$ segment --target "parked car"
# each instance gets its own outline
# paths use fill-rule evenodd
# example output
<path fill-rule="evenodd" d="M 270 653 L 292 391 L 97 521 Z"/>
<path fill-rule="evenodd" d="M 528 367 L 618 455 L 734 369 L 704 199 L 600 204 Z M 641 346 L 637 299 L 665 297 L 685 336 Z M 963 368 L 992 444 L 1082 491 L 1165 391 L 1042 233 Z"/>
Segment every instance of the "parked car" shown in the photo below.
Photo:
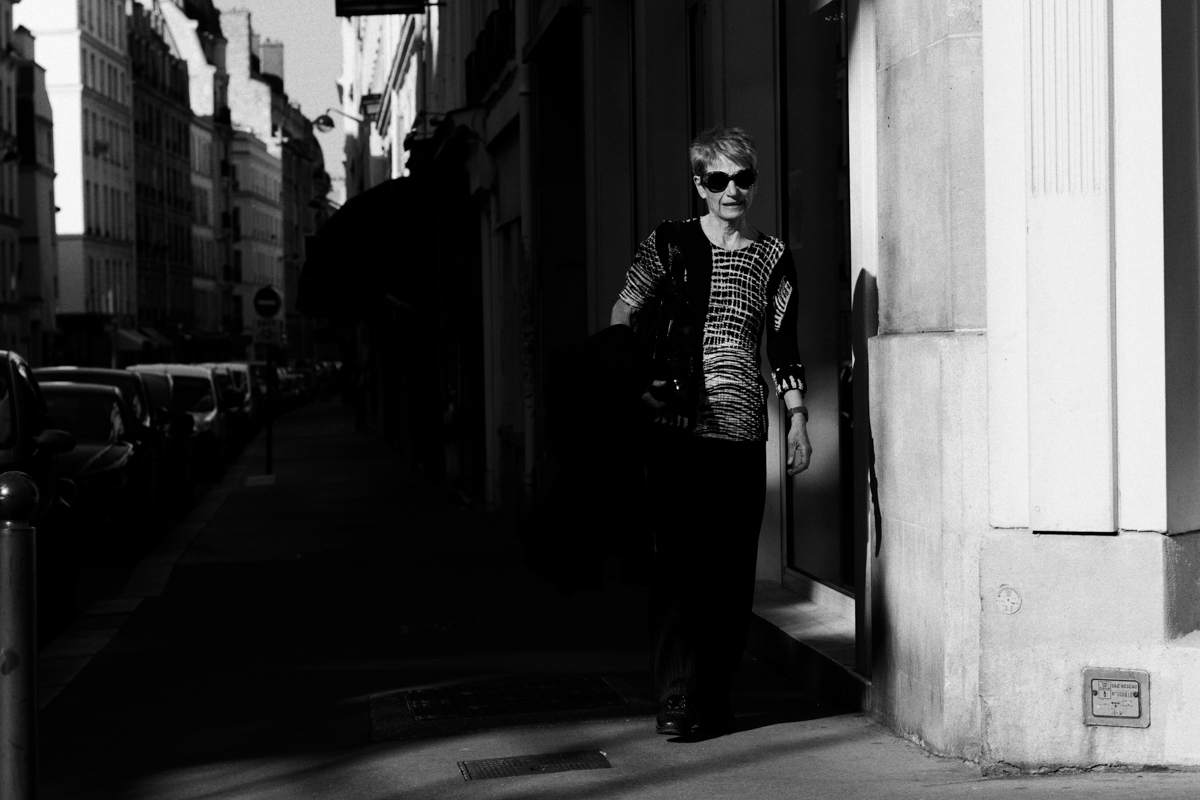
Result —
<path fill-rule="evenodd" d="M 251 361 L 246 363 L 250 375 L 252 390 L 260 410 L 258 417 L 260 422 L 273 412 L 270 405 L 272 398 L 271 374 L 265 361 Z M 274 400 L 277 407 L 278 401 L 278 389 L 277 384 L 274 389 L 275 395 Z"/>
<path fill-rule="evenodd" d="M 227 414 L 222 408 L 212 368 L 193 365 L 171 364 L 144 364 L 127 367 L 132 372 L 147 372 L 169 375 L 171 380 L 173 410 L 188 412 L 194 424 L 192 433 L 194 474 L 210 478 L 220 474 L 229 437 Z"/>
<path fill-rule="evenodd" d="M 165 457 L 162 463 L 162 481 L 166 489 L 165 493 L 174 508 L 185 509 L 191 505 L 193 485 L 193 419 L 190 413 L 177 409 L 173 397 L 173 386 L 171 376 L 165 373 L 145 371 L 129 371 L 141 380 L 150 400 L 153 424 L 164 442 Z"/>
<path fill-rule="evenodd" d="M 38 382 L 24 359 L 16 352 L 0 350 L 0 473 L 12 470 L 26 472 L 38 483 L 40 495 L 39 514 L 47 510 L 49 500 L 55 496 L 57 477 L 53 468 L 54 456 L 71 450 L 75 441 L 70 434 L 49 424 L 46 415 L 46 407 Z"/>
<path fill-rule="evenodd" d="M 288 367 L 288 371 L 291 375 L 295 376 L 299 383 L 301 397 L 306 401 L 310 400 L 316 397 L 319 389 L 318 382 L 318 377 L 315 369 L 308 366 L 293 365 Z"/>
<path fill-rule="evenodd" d="M 144 542 L 155 514 L 150 501 L 155 479 L 153 445 L 138 429 L 140 424 L 118 388 L 101 385 L 56 381 L 40 383 L 49 424 L 73 434 L 76 444 L 71 451 L 55 456 L 56 465 L 61 475 L 70 479 L 76 488 L 73 506 L 88 535 L 90 555 L 125 556 Z M 95 536 L 97 528 L 105 535 Z"/>
<path fill-rule="evenodd" d="M 341 386 L 340 363 L 331 361 L 318 361 L 313 363 L 313 367 L 317 371 L 320 396 L 324 399 L 329 399 L 339 392 Z"/>
<path fill-rule="evenodd" d="M 141 457 L 149 462 L 149 498 L 154 508 L 161 509 L 166 506 L 164 493 L 167 488 L 167 480 L 158 480 L 168 456 L 167 451 L 168 442 L 164 430 L 155 423 L 155 409 L 142 376 L 125 370 L 67 366 L 36 368 L 33 373 L 40 383 L 67 382 L 111 387 L 119 391 L 134 420 L 132 428 L 127 434 L 145 454 Z"/>
<path fill-rule="evenodd" d="M 201 365 L 212 370 L 213 378 L 217 391 L 218 404 L 227 421 L 228 433 L 226 446 L 228 452 L 243 444 L 249 436 L 250 424 L 247 390 L 248 386 L 237 379 L 244 376 L 236 376 L 228 364 L 205 364 Z"/>
<path fill-rule="evenodd" d="M 305 400 L 305 390 L 303 378 L 286 367 L 277 367 L 277 397 L 282 409 L 294 408 Z"/>
<path fill-rule="evenodd" d="M 214 362 L 201 365 L 209 366 L 220 372 L 226 373 L 229 377 L 232 387 L 240 396 L 242 408 L 245 414 L 248 424 L 252 426 L 261 421 L 264 403 L 262 395 L 257 391 L 250 364 L 243 362 Z"/>
<path fill-rule="evenodd" d="M 55 467 L 55 455 L 69 452 L 75 445 L 70 433 L 48 426 L 45 404 L 38 383 L 26 361 L 16 352 L 0 350 L 0 473 L 12 470 L 23 472 L 31 476 L 39 487 L 39 506 L 32 521 L 37 529 L 38 626 L 40 641 L 45 642 L 68 623 L 76 611 L 75 539 L 63 504 L 60 480 Z"/>

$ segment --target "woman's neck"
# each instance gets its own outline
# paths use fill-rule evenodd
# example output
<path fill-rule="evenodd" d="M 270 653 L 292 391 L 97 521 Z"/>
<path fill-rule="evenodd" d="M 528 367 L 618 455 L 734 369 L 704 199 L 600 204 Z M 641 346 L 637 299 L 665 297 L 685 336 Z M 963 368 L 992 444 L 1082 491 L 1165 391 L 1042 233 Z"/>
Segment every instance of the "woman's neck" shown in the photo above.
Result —
<path fill-rule="evenodd" d="M 755 237 L 755 231 L 749 224 L 743 216 L 733 221 L 721 219 L 710 213 L 701 218 L 702 225 L 711 242 L 726 249 L 739 249 L 754 241 Z"/>

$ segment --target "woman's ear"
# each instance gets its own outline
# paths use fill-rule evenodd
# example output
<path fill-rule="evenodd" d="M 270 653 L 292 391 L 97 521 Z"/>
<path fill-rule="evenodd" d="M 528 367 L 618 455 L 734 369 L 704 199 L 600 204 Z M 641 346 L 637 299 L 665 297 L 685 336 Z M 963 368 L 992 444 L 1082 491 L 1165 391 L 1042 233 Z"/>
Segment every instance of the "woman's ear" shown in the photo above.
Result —
<path fill-rule="evenodd" d="M 702 185 L 701 180 L 699 176 L 693 175 L 692 177 L 693 183 L 698 195 L 703 199 L 705 198 L 705 191 Z"/>

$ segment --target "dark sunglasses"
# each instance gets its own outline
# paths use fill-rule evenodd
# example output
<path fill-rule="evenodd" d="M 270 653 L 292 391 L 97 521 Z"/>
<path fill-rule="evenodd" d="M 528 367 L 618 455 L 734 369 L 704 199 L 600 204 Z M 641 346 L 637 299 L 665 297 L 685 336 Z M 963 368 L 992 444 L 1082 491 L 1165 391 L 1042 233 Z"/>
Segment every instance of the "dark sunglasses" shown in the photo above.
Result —
<path fill-rule="evenodd" d="M 757 170 L 749 168 L 738 171 L 731 176 L 724 172 L 718 171 L 706 173 L 702 180 L 702 184 L 711 192 L 715 193 L 724 191 L 731 179 L 739 189 L 748 189 L 754 186 L 757 180 Z"/>

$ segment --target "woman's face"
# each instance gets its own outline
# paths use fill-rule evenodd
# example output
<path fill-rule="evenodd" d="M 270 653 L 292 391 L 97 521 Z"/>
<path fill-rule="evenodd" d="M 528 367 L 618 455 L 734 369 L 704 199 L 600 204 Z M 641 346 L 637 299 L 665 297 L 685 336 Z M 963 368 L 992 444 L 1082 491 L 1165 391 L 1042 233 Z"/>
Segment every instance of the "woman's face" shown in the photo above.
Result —
<path fill-rule="evenodd" d="M 715 192 L 711 191 L 705 186 L 701 176 L 692 176 L 697 191 L 707 204 L 709 213 L 720 219 L 731 222 L 735 222 L 744 216 L 749 209 L 753 201 L 755 186 L 744 189 L 737 186 L 735 181 L 729 180 L 723 190 Z M 721 172 L 730 177 L 745 168 L 723 156 L 720 156 L 706 165 L 705 174 Z"/>

